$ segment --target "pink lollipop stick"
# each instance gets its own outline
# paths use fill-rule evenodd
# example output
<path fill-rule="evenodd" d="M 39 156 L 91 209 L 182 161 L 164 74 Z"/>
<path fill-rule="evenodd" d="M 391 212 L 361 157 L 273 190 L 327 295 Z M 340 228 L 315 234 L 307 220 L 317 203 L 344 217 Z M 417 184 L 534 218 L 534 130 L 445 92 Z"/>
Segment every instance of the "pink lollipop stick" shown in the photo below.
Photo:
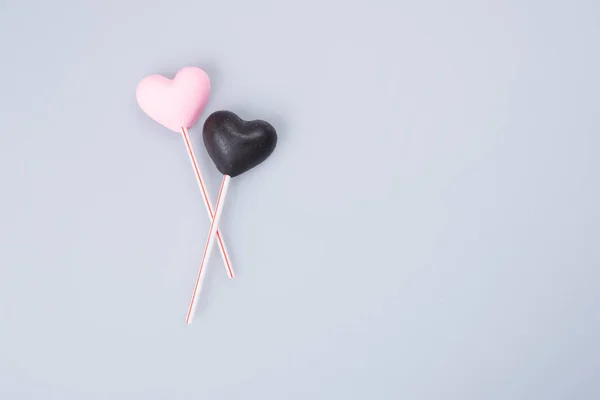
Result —
<path fill-rule="evenodd" d="M 216 215 L 213 211 L 199 166 L 192 147 L 191 140 L 187 128 L 182 127 L 182 134 L 186 148 L 200 188 L 205 206 L 206 209 L 212 224 Z M 216 231 L 216 237 L 219 247 L 229 278 L 234 278 L 235 274 L 231 266 L 230 260 L 223 240 L 222 239 L 220 231 Z"/>
<path fill-rule="evenodd" d="M 210 226 L 209 233 L 204 250 L 192 297 L 191 303 L 190 303 L 186 319 L 186 324 L 191 324 L 193 319 L 198 299 L 204 279 L 205 273 L 205 265 L 210 257 L 213 246 L 212 245 L 218 231 L 218 225 L 221 218 L 223 209 L 222 205 L 224 201 L 229 185 L 231 177 L 225 174 L 224 176 L 215 207 L 215 213 Z"/>

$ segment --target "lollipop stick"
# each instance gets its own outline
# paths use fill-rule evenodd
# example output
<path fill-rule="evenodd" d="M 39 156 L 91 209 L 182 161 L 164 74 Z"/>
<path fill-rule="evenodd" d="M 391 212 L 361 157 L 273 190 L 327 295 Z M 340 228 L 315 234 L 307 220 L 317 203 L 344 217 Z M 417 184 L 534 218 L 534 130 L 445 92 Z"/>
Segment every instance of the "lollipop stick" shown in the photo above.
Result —
<path fill-rule="evenodd" d="M 200 188 L 205 206 L 211 221 L 214 219 L 214 214 L 202 176 L 200 170 L 198 162 L 195 156 L 187 128 L 182 127 L 182 134 L 186 148 Z M 217 231 L 217 239 L 222 257 L 225 263 L 226 270 L 229 278 L 234 278 L 235 275 L 230 263 L 230 259 L 223 241 L 221 235 L 220 231 Z"/>
<path fill-rule="evenodd" d="M 186 321 L 187 324 L 191 324 L 196 307 L 197 302 L 201 289 L 205 274 L 205 265 L 210 257 L 219 222 L 221 217 L 223 208 L 222 205 L 225 198 L 231 177 L 225 174 L 224 176 L 215 207 L 215 213 L 210 228 L 198 274 L 187 316 Z"/>

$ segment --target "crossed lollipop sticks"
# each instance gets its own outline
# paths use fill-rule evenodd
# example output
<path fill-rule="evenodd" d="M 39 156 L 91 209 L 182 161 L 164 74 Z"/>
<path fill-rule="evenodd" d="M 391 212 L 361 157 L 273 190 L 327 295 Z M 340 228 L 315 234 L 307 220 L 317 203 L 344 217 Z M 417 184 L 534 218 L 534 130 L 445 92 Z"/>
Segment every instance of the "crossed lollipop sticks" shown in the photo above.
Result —
<path fill-rule="evenodd" d="M 218 227 L 222 212 L 222 206 L 232 177 L 239 175 L 263 162 L 273 151 L 277 142 L 277 135 L 274 128 L 266 122 L 261 120 L 245 121 L 230 111 L 216 111 L 207 118 L 203 127 L 203 139 L 206 150 L 218 169 L 224 176 L 215 207 L 213 208 L 193 148 L 188 129 L 195 124 L 207 102 L 210 89 L 210 80 L 204 71 L 195 67 L 187 67 L 180 70 L 172 80 L 159 75 L 152 75 L 145 78 L 139 83 L 136 92 L 137 101 L 144 112 L 157 122 L 175 132 L 181 133 L 194 171 L 211 224 L 185 322 L 191 324 L 205 274 L 205 265 L 209 258 L 216 238 L 229 278 L 235 275 L 221 234 Z"/>

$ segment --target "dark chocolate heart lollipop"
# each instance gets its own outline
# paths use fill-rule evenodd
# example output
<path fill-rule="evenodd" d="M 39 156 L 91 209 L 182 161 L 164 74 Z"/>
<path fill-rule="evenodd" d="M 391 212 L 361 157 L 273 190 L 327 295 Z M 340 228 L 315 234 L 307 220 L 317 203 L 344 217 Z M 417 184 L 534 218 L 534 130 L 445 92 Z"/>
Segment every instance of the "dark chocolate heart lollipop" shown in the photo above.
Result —
<path fill-rule="evenodd" d="M 201 287 L 205 274 L 205 265 L 210 256 L 223 209 L 222 205 L 227 193 L 231 178 L 243 173 L 263 162 L 273 151 L 277 142 L 277 135 L 275 129 L 268 123 L 260 120 L 244 121 L 235 114 L 228 111 L 218 111 L 211 114 L 205 122 L 203 129 L 203 137 L 205 146 L 216 167 L 224 176 L 215 207 L 214 213 L 199 269 L 186 320 L 189 325 L 192 321 Z"/>
<path fill-rule="evenodd" d="M 234 177 L 243 173 L 263 162 L 274 151 L 277 141 L 277 135 L 275 129 L 268 123 L 261 120 L 245 121 L 232 112 L 228 111 L 216 111 L 210 115 L 204 123 L 203 136 L 205 146 L 216 167 L 222 174 Z"/>

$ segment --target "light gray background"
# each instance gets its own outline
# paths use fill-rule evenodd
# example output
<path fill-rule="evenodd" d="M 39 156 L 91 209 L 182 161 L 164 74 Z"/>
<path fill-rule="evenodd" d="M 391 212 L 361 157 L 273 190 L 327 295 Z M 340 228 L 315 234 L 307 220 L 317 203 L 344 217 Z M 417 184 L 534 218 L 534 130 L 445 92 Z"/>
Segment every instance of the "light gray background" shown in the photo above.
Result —
<path fill-rule="evenodd" d="M 0 398 L 7 399 L 595 399 L 600 397 L 600 287 L 599 136 L 600 6 L 597 1 L 269 1 L 145 1 L 0 1 L 0 223 Z M 186 64 L 204 67 L 212 77 L 214 90 L 206 113 L 229 108 L 247 119 L 262 118 L 273 123 L 281 136 L 277 150 L 266 163 L 233 181 L 222 225 L 239 279 L 229 282 L 215 252 L 195 325 L 184 326 L 184 317 L 209 223 L 180 137 L 154 123 L 137 108 L 134 92 L 138 81 L 152 72 L 171 75 Z M 191 130 L 214 198 L 221 179 L 202 149 L 199 125 Z"/>

